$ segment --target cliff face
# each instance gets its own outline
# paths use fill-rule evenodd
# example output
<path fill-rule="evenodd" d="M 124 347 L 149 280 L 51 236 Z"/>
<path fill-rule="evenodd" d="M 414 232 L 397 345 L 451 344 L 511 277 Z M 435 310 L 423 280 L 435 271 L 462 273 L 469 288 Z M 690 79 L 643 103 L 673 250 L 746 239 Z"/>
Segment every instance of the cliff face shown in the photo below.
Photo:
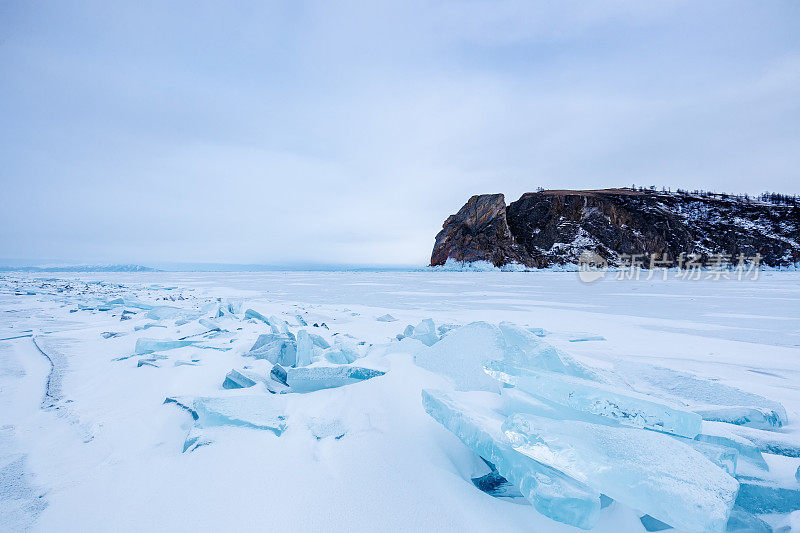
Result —
<path fill-rule="evenodd" d="M 437 235 L 431 260 L 432 265 L 444 264 L 449 257 L 461 261 L 470 262 L 482 260 L 490 261 L 496 266 L 517 262 L 526 264 L 528 257 L 524 248 L 516 243 L 508 225 L 506 215 L 507 210 L 503 194 L 475 195 L 454 215 L 452 215 L 444 222 L 442 231 Z"/>
<path fill-rule="evenodd" d="M 780 205 L 725 195 L 697 195 L 623 189 L 608 189 L 592 191 L 544 191 L 526 194 L 506 207 L 503 194 L 473 196 L 461 210 L 447 219 L 436 239 L 430 265 L 442 265 L 449 258 L 464 261 L 486 260 L 497 266 L 515 262 L 534 268 L 575 263 L 585 249 L 603 256 L 612 265 L 619 265 L 622 257 L 637 254 L 667 256 L 674 265 L 681 254 L 698 254 L 706 261 L 715 254 L 755 256 L 760 253 L 763 263 L 772 266 L 789 265 L 800 261 L 800 210 L 797 205 Z"/>

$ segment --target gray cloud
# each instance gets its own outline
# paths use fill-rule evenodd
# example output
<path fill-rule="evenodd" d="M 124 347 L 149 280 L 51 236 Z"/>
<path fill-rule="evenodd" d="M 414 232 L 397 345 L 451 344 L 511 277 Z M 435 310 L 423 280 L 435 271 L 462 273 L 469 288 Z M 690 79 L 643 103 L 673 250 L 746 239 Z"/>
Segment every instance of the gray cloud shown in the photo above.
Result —
<path fill-rule="evenodd" d="M 509 200 L 535 187 L 577 188 L 648 184 L 758 193 L 765 189 L 797 193 L 800 162 L 800 7 L 794 2 L 410 2 L 162 3 L 144 4 L 7 2 L 0 10 L 0 116 L 5 117 L 0 132 L 0 256 L 82 261 L 210 261 L 229 262 L 424 263 L 443 219 L 476 192 L 505 192 Z"/>

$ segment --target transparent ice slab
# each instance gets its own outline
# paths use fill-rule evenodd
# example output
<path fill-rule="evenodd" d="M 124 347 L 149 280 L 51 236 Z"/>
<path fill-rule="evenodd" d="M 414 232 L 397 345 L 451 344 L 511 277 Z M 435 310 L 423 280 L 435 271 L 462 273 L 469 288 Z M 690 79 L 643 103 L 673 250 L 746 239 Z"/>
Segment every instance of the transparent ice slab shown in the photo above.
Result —
<path fill-rule="evenodd" d="M 578 480 L 618 501 L 679 529 L 691 532 L 724 532 L 739 486 L 737 481 L 701 454 L 669 436 L 646 430 L 623 427 L 611 427 L 570 420 L 553 420 L 528 414 L 514 414 L 504 422 L 503 429 L 515 450 Z"/>
<path fill-rule="evenodd" d="M 159 351 L 163 351 L 175 349 L 193 345 L 196 341 L 182 340 L 171 340 L 144 338 L 138 338 L 135 347 L 135 354 L 148 354 Z"/>
<path fill-rule="evenodd" d="M 569 408 L 594 415 L 606 417 L 624 425 L 656 430 L 694 439 L 701 429 L 701 417 L 695 413 L 681 410 L 676 407 L 654 402 L 647 397 L 638 393 L 567 375 L 550 372 L 520 368 L 497 362 L 489 362 L 485 367 L 487 374 L 507 385 L 514 386 L 530 394 Z"/>
<path fill-rule="evenodd" d="M 362 367 L 340 366 L 333 367 L 313 366 L 314 367 L 286 368 L 286 384 L 290 387 L 291 392 L 306 393 L 323 389 L 334 388 L 352 384 L 386 374 L 384 372 Z"/>
<path fill-rule="evenodd" d="M 778 428 L 788 423 L 786 410 L 780 403 L 770 400 L 762 396 L 690 374 L 641 363 L 629 362 L 619 362 L 614 369 L 629 379 L 634 387 L 644 393 L 677 398 L 690 404 L 692 410 L 702 414 L 704 419 L 763 429 L 771 429 Z"/>
<path fill-rule="evenodd" d="M 464 401 L 464 395 L 450 395 L 442 391 L 422 390 L 422 401 L 426 412 L 454 434 L 469 448 L 485 460 L 492 463 L 500 475 L 510 482 L 542 514 L 554 520 L 585 529 L 590 529 L 595 525 L 601 508 L 600 493 L 577 480 L 544 464 L 514 450 L 501 428 L 504 417 L 486 406 L 487 402 L 476 402 Z"/>

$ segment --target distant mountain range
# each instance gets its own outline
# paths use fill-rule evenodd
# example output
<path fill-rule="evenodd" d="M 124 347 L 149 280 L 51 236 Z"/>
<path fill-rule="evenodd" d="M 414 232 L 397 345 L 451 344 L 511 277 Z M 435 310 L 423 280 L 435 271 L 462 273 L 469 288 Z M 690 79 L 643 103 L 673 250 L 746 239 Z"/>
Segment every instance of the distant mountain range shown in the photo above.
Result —
<path fill-rule="evenodd" d="M 159 270 L 153 268 L 131 264 L 120 264 L 116 265 L 70 265 L 48 266 L 0 266 L 0 271 L 8 272 L 12 271 L 35 272 L 154 272 Z"/>
<path fill-rule="evenodd" d="M 515 264 L 538 268 L 578 263 L 584 252 L 591 252 L 611 265 L 620 265 L 633 255 L 646 257 L 658 257 L 662 266 L 684 266 L 682 258 L 693 255 L 705 264 L 713 261 L 716 256 L 761 256 L 760 263 L 769 266 L 790 266 L 800 262 L 800 208 L 796 197 L 774 194 L 753 198 L 747 196 L 685 191 L 671 192 L 643 189 L 622 188 L 595 190 L 544 190 L 523 194 L 521 198 L 507 206 L 503 194 L 474 195 L 458 212 L 447 219 L 436 238 L 431 258 L 431 266 L 444 265 L 449 259 L 461 262 L 487 261 L 496 266 Z"/>

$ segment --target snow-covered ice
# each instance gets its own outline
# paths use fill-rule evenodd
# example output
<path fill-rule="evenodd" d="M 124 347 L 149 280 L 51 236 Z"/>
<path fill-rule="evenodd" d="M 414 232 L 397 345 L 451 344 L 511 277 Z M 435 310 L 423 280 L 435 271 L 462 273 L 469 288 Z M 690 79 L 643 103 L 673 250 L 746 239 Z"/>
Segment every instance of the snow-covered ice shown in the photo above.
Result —
<path fill-rule="evenodd" d="M 582 527 L 605 533 L 639 532 L 668 525 L 686 530 L 793 531 L 800 527 L 800 393 L 800 273 L 764 271 L 758 281 L 611 280 L 584 285 L 573 272 L 425 272 L 97 273 L 2 274 L 0 284 L 0 530 L 71 531 L 160 531 L 277 529 L 291 531 L 574 531 Z M 485 372 L 485 367 L 506 372 L 501 382 Z"/>

